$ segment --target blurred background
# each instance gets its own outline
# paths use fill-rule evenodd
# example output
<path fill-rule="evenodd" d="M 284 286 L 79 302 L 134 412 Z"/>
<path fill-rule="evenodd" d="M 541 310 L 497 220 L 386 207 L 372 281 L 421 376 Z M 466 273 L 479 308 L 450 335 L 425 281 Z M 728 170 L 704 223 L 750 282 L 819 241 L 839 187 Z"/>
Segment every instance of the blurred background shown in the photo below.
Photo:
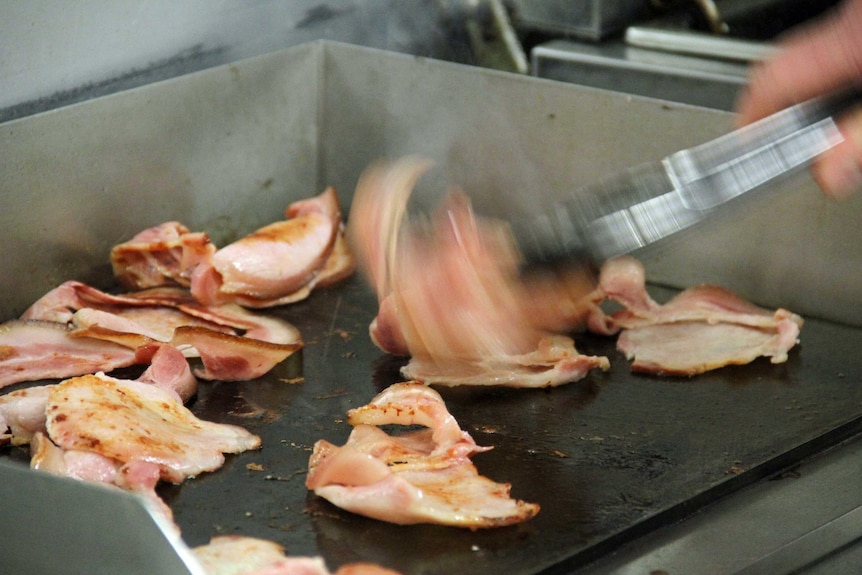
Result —
<path fill-rule="evenodd" d="M 774 37 L 786 29 L 833 6 L 836 0 L 311 0 L 184 1 L 154 0 L 143 2 L 33 0 L 0 4 L 0 122 L 21 117 L 59 106 L 318 39 L 326 39 L 696 104 L 728 110 L 751 62 L 769 53 Z"/>

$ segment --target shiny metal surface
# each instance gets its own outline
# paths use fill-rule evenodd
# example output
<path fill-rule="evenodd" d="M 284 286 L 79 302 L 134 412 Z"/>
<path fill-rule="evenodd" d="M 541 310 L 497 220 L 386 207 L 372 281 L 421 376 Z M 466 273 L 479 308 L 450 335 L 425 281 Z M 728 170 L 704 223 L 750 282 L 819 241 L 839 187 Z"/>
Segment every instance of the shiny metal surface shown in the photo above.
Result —
<path fill-rule="evenodd" d="M 531 72 L 534 76 L 599 88 L 726 111 L 732 110 L 741 88 L 746 83 L 748 67 L 746 63 L 728 60 L 715 60 L 630 45 L 621 40 L 611 40 L 595 45 L 558 39 L 536 46 L 531 53 Z"/>
<path fill-rule="evenodd" d="M 45 472 L 37 473 L 5 459 L 0 461 L 0 522 L 3 526 L 3 536 L 0 540 L 0 565 L 4 573 L 37 573 L 41 575 L 103 574 L 154 575 L 204 575 L 204 571 L 169 523 L 144 498 L 118 489 L 73 479 L 57 477 Z"/>
<path fill-rule="evenodd" d="M 649 0 L 510 0 L 509 4 L 512 9 L 514 24 L 523 29 L 534 30 L 593 40 L 598 40 L 620 30 L 628 24 L 636 21 L 649 13 Z"/>
<path fill-rule="evenodd" d="M 770 43 L 717 36 L 680 30 L 669 30 L 665 28 L 646 25 L 636 25 L 626 28 L 625 39 L 629 45 L 640 47 L 713 58 L 736 60 L 746 62 L 763 60 L 776 51 L 775 46 Z"/>
<path fill-rule="evenodd" d="M 547 206 L 538 217 L 514 220 L 513 225 L 528 266 L 553 265 L 561 260 L 588 258 L 597 269 L 607 259 L 643 248 L 697 224 L 723 205 L 745 194 L 779 182 L 806 167 L 820 155 L 844 140 L 836 124 L 836 115 L 862 100 L 858 93 L 840 95 L 831 100 L 814 100 L 796 105 L 753 124 L 692 148 L 676 152 L 657 162 L 643 164 L 572 194 L 572 198 Z"/>
<path fill-rule="evenodd" d="M 467 56 L 458 44 L 440 0 L 324 0 L 289 2 L 254 0 L 238 3 L 224 3 L 205 0 L 151 0 L 143 4 L 98 0 L 67 2 L 52 0 L 33 0 L 26 2 L 0 3 L 0 101 L 0 122 L 187 74 L 192 72 L 322 39 L 446 59 L 460 60 Z"/>
<path fill-rule="evenodd" d="M 625 546 L 580 572 L 584 575 L 632 575 L 655 572 L 680 573 L 697 573 L 701 575 L 779 575 L 850 574 L 859 572 L 858 559 L 862 550 L 862 522 L 858 520 L 862 479 L 858 471 L 862 465 L 862 441 L 857 437 L 784 473 L 740 491 L 732 497 L 724 499 L 680 522 L 643 538 L 635 544 Z"/>

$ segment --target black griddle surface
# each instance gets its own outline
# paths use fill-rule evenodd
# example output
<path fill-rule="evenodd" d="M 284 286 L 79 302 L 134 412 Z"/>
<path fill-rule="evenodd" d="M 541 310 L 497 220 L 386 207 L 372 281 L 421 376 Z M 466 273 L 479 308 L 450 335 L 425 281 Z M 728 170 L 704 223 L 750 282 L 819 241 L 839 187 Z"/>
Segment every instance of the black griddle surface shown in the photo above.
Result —
<path fill-rule="evenodd" d="M 346 513 L 307 491 L 304 484 L 311 447 L 320 438 L 342 445 L 351 430 L 345 419 L 347 410 L 364 404 L 387 385 L 404 380 L 397 372 L 403 361 L 383 354 L 369 341 L 367 328 L 376 311 L 376 298 L 359 278 L 354 279 L 276 312 L 302 330 L 306 348 L 265 377 L 244 383 L 202 383 L 191 408 L 201 418 L 242 425 L 263 438 L 263 449 L 229 457 L 222 470 L 158 490 L 172 508 L 187 544 L 202 545 L 215 535 L 234 534 L 259 537 L 278 542 L 292 555 L 322 555 L 332 570 L 346 562 L 371 561 L 405 573 L 565 573 L 658 526 L 677 521 L 718 498 L 787 467 L 862 429 L 862 330 L 812 319 L 806 320 L 799 344 L 785 364 L 773 365 L 764 358 L 746 366 L 729 367 L 689 379 L 633 375 L 610 337 L 576 336 L 577 348 L 584 353 L 608 355 L 612 370 L 592 373 L 583 381 L 552 389 L 438 388 L 452 413 L 480 444 L 495 448 L 474 458 L 480 473 L 494 480 L 513 483 L 512 496 L 542 505 L 538 516 L 522 525 L 478 531 L 428 525 L 398 526 Z M 665 301 L 672 291 L 652 290 L 657 300 Z"/>

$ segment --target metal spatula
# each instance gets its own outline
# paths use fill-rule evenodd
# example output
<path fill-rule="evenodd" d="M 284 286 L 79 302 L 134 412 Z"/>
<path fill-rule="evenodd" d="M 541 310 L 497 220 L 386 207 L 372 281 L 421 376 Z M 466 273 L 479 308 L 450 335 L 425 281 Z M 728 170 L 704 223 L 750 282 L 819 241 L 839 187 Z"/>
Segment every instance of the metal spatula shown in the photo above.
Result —
<path fill-rule="evenodd" d="M 677 152 L 659 161 L 642 164 L 577 192 L 562 202 L 548 205 L 540 214 L 511 221 L 512 229 L 528 267 L 555 265 L 561 262 L 585 261 L 597 266 L 607 259 L 644 247 L 696 224 L 721 206 L 749 192 L 769 186 L 808 166 L 813 159 L 843 140 L 833 118 L 849 106 L 862 101 L 862 92 L 852 91 L 826 99 L 811 100 L 784 110 L 753 124 L 696 147 Z"/>
<path fill-rule="evenodd" d="M 204 575 L 204 571 L 172 528 L 142 497 L 108 487 L 30 470 L 23 466 L 8 462 L 0 462 L 0 559 L 0 573 L 31 573 L 43 575 L 77 574 L 172 575 Z"/>

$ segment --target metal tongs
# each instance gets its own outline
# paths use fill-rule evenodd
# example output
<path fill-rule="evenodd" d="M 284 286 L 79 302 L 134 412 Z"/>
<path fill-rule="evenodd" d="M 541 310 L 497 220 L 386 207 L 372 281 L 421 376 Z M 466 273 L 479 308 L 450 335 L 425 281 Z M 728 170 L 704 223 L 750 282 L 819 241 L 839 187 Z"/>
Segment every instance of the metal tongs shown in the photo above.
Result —
<path fill-rule="evenodd" d="M 659 161 L 642 164 L 573 193 L 569 198 L 543 208 L 540 213 L 511 221 L 513 233 L 522 253 L 526 268 L 556 266 L 562 263 L 587 263 L 596 268 L 607 259 L 642 248 L 692 226 L 710 215 L 721 206 L 749 192 L 766 188 L 809 166 L 814 159 L 843 140 L 834 118 L 851 106 L 862 101 L 862 91 L 854 90 L 827 98 L 810 100 L 786 109 L 750 125 L 698 146 L 677 152 Z"/>

